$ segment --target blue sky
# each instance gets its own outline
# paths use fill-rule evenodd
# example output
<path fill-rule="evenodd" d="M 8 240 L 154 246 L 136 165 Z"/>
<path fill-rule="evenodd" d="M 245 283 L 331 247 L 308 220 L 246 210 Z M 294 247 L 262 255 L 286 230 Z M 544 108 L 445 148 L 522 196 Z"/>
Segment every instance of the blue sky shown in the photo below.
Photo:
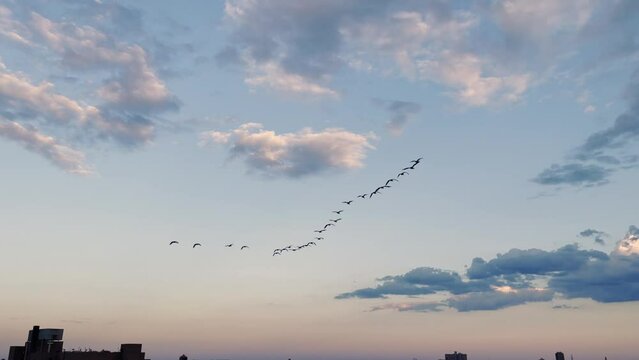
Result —
<path fill-rule="evenodd" d="M 547 358 L 557 349 L 585 358 L 632 359 L 639 297 L 639 246 L 634 194 L 637 178 L 639 122 L 639 7 L 635 1 L 491 1 L 482 3 L 433 1 L 312 1 L 90 2 L 0 1 L 0 161 L 6 164 L 2 179 L 0 287 L 0 348 L 21 343 L 31 325 L 66 328 L 66 347 L 112 348 L 123 342 L 141 342 L 152 359 L 173 359 L 185 352 L 195 359 L 236 358 L 360 359 L 437 358 L 457 348 L 478 359 Z M 273 249 L 308 243 L 339 208 L 343 219 L 315 246 L 273 257 Z M 373 199 L 355 199 L 356 195 L 374 190 L 417 157 L 424 158 L 416 168 Z"/>

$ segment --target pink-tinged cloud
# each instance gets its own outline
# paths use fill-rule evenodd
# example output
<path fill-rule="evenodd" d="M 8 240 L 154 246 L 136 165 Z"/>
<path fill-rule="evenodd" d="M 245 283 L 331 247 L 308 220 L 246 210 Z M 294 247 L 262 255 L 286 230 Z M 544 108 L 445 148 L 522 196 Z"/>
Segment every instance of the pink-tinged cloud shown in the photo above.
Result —
<path fill-rule="evenodd" d="M 371 141 L 375 138 L 373 134 L 359 134 L 336 128 L 331 128 L 316 132 L 309 128 L 304 129 L 296 133 L 288 133 L 278 134 L 273 131 L 264 129 L 263 125 L 256 123 L 247 123 L 229 132 L 209 131 L 201 134 L 201 144 L 214 143 L 226 145 L 232 158 L 243 158 L 250 171 L 255 171 L 264 175 L 277 177 L 284 176 L 295 178 L 332 171 L 340 171 L 356 169 L 364 166 L 364 160 L 368 151 L 374 148 Z"/>

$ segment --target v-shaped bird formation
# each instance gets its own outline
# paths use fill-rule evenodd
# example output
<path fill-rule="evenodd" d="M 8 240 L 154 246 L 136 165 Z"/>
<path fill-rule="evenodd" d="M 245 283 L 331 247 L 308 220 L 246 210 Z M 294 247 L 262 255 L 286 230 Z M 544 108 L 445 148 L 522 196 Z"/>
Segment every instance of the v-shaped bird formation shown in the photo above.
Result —
<path fill-rule="evenodd" d="M 372 199 L 373 196 L 380 195 L 382 190 L 391 188 L 391 183 L 398 182 L 399 177 L 409 175 L 411 170 L 414 170 L 417 165 L 424 159 L 420 157 L 409 162 L 413 165 L 402 168 L 396 177 L 388 179 L 385 183 L 369 193 L 364 193 L 356 196 L 356 198 L 365 199 Z M 313 240 L 304 244 L 291 245 L 281 248 L 274 249 L 272 256 L 282 255 L 289 252 L 295 252 L 304 249 L 308 247 L 317 245 Z M 329 222 L 318 229 L 314 230 L 313 232 L 321 235 L 332 227 L 335 227 L 337 223 L 343 220 L 341 216 L 334 219 L 329 219 Z M 350 206 L 356 201 L 354 200 L 345 200 L 340 203 Z M 340 216 L 346 210 L 340 209 L 331 212 Z M 314 239 L 318 241 L 324 240 L 324 236 L 316 236 Z"/>
<path fill-rule="evenodd" d="M 388 179 L 384 184 L 376 188 L 371 192 L 364 193 L 356 196 L 356 198 L 363 199 L 372 199 L 373 196 L 380 195 L 382 190 L 391 188 L 391 183 L 398 182 L 401 176 L 409 175 L 411 170 L 414 170 L 417 165 L 424 159 L 420 157 L 409 162 L 413 165 L 402 168 L 396 177 Z M 318 244 L 314 241 L 320 241 L 325 239 L 324 236 L 315 236 L 313 240 L 308 242 L 296 245 L 291 245 L 281 248 L 275 249 L 272 256 L 281 255 L 286 252 L 296 252 L 311 246 L 315 246 Z M 335 227 L 342 219 L 341 214 L 346 210 L 342 209 L 334 210 L 331 212 L 339 216 L 334 219 L 330 219 L 323 226 L 313 232 L 321 235 L 332 227 Z M 347 206 L 351 206 L 356 200 L 346 200 L 341 202 Z M 202 243 L 194 243 L 192 246 L 193 250 L 197 247 L 202 247 Z M 181 244 L 177 241 L 174 240 L 169 243 L 169 246 Z M 249 249 L 249 245 L 241 245 L 240 251 L 247 249 Z M 227 248 L 232 248 L 234 244 L 230 243 L 223 246 Z"/>

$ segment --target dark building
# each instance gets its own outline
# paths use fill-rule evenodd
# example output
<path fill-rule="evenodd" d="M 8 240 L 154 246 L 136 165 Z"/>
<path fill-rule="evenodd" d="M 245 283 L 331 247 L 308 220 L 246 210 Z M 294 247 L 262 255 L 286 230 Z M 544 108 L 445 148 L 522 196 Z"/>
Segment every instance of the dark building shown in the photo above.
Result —
<path fill-rule="evenodd" d="M 565 360 L 565 356 L 564 356 L 563 352 L 556 352 L 555 355 L 555 360 Z"/>
<path fill-rule="evenodd" d="M 27 341 L 24 346 L 11 346 L 9 352 L 8 360 L 145 360 L 145 354 L 142 350 L 142 344 L 121 344 L 119 353 L 105 350 L 99 351 L 65 351 L 63 348 L 63 329 L 42 329 L 38 326 L 34 326 L 29 332 Z"/>
<path fill-rule="evenodd" d="M 445 354 L 445 360 L 467 360 L 467 354 L 459 353 L 455 351 L 453 354 Z"/>

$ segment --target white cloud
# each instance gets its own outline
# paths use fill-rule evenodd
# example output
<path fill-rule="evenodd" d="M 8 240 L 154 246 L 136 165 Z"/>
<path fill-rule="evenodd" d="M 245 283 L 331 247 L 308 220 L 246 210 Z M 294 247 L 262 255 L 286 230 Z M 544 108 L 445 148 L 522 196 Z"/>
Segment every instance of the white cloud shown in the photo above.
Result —
<path fill-rule="evenodd" d="M 99 136 L 112 137 L 126 143 L 136 143 L 149 141 L 153 134 L 153 126 L 143 122 L 126 121 L 121 119 L 113 118 L 107 119 L 97 107 L 86 105 L 60 94 L 56 93 L 53 83 L 43 82 L 39 84 L 34 84 L 27 78 L 21 74 L 9 71 L 4 64 L 0 61 L 0 102 L 6 110 L 20 113 L 25 112 L 59 125 L 64 125 L 68 127 L 86 128 L 97 131 Z"/>
<path fill-rule="evenodd" d="M 521 74 L 500 76 L 484 74 L 482 62 L 477 56 L 470 54 L 445 53 L 440 60 L 423 60 L 418 63 L 419 71 L 422 78 L 441 82 L 457 89 L 456 96 L 458 100 L 469 105 L 477 106 L 486 105 L 492 101 L 507 102 L 513 102 L 519 99 L 528 87 L 530 80 L 530 74 Z"/>
<path fill-rule="evenodd" d="M 248 85 L 254 87 L 267 87 L 277 91 L 296 94 L 304 94 L 318 96 L 324 96 L 336 98 L 340 95 L 335 91 L 310 80 L 300 75 L 288 73 L 282 69 L 276 62 L 270 62 L 259 65 L 254 65 L 248 70 L 249 74 L 245 80 Z"/>
<path fill-rule="evenodd" d="M 0 136 L 18 142 L 27 149 L 42 156 L 58 167 L 69 173 L 85 176 L 90 175 L 94 173 L 91 167 L 86 164 L 85 159 L 85 155 L 79 151 L 57 142 L 55 138 L 43 134 L 32 128 L 26 127 L 16 122 L 9 121 L 0 117 Z"/>
<path fill-rule="evenodd" d="M 615 254 L 624 255 L 639 254 L 639 229 L 631 225 L 630 229 L 624 238 L 618 242 L 614 252 Z"/>
<path fill-rule="evenodd" d="M 125 109 L 146 112 L 170 109 L 178 106 L 176 101 L 167 88 L 154 71 L 149 63 L 147 54 L 143 48 L 137 45 L 131 45 L 117 42 L 111 39 L 105 34 L 90 26 L 79 26 L 69 23 L 57 23 L 36 13 L 32 13 L 31 25 L 35 33 L 39 35 L 51 49 L 62 56 L 63 64 L 76 70 L 87 69 L 117 69 L 118 73 L 106 81 L 105 85 L 98 90 L 98 95 L 105 101 L 111 105 Z"/>
<path fill-rule="evenodd" d="M 341 129 L 332 128 L 317 132 L 307 128 L 299 132 L 278 134 L 270 130 L 265 130 L 261 124 L 255 123 L 246 123 L 235 129 L 228 132 L 211 131 L 202 133 L 200 137 L 200 144 L 215 143 L 229 145 L 231 156 L 244 158 L 249 169 L 271 176 L 279 176 L 298 177 L 310 175 L 332 170 L 349 170 L 363 167 L 363 162 L 367 151 L 374 148 L 370 142 L 375 136 L 358 134 Z"/>
<path fill-rule="evenodd" d="M 33 44 L 23 35 L 27 32 L 24 26 L 19 22 L 13 19 L 13 14 L 11 10 L 6 7 L 0 5 L 0 36 L 1 36 L 11 41 L 24 45 L 30 46 Z"/>

